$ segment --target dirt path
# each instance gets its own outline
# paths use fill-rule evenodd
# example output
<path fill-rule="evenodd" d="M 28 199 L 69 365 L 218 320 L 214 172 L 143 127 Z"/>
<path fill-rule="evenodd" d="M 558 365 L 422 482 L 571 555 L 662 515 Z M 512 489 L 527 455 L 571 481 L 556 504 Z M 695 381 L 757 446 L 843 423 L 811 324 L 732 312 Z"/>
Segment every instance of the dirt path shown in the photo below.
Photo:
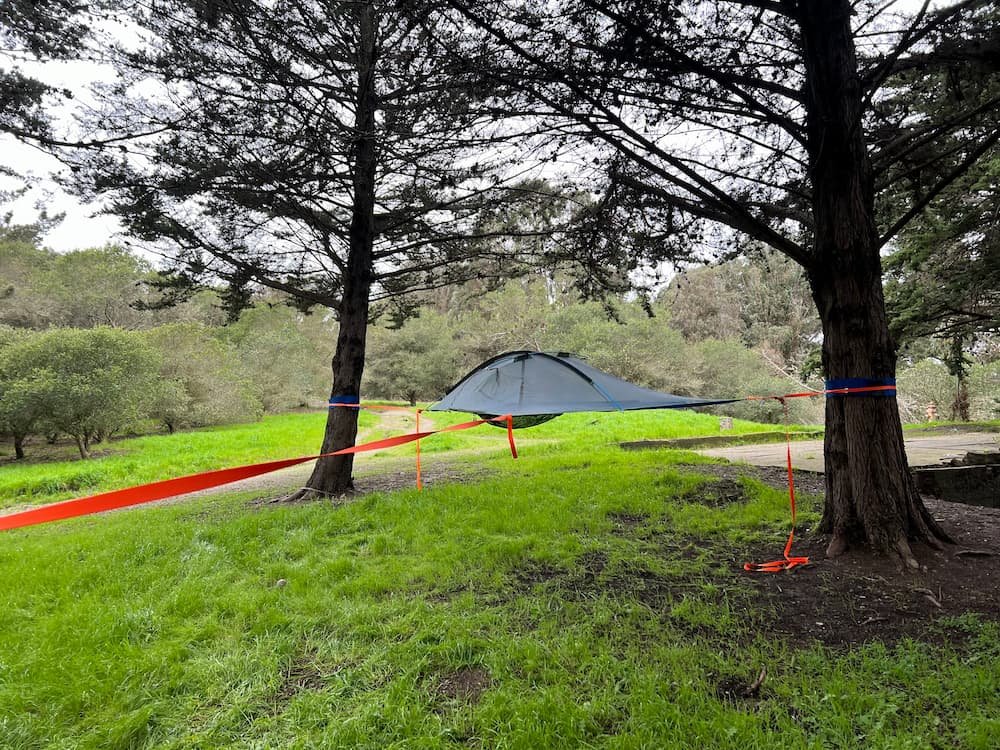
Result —
<path fill-rule="evenodd" d="M 241 491 L 258 491 L 276 496 L 288 494 L 302 487 L 308 479 L 314 464 L 310 462 L 264 475 L 183 496 L 185 500 L 224 492 Z M 362 454 L 355 458 L 355 476 L 360 489 L 366 488 L 374 477 L 385 477 L 394 484 L 393 488 L 408 486 L 403 479 L 408 475 L 411 486 L 415 481 L 415 471 L 412 458 L 373 462 L 370 456 Z M 379 421 L 372 427 L 358 433 L 357 443 L 362 443 L 375 434 L 387 433 L 393 435 L 414 431 L 416 425 L 415 414 L 411 409 L 402 408 L 378 410 Z M 434 430 L 434 422 L 424 414 L 420 414 L 420 431 Z M 431 482 L 437 473 L 431 468 Z"/>
<path fill-rule="evenodd" d="M 969 451 L 984 451 L 1000 449 L 1000 434 L 981 432 L 964 432 L 960 433 L 904 435 L 905 446 L 910 466 L 934 465 L 949 458 L 962 456 Z M 698 450 L 702 454 L 738 462 L 743 462 L 758 466 L 786 466 L 786 447 L 783 442 L 763 445 L 748 445 Z M 791 443 L 793 466 L 798 469 L 820 472 L 824 471 L 823 456 L 823 442 L 818 441 L 797 441 Z"/>

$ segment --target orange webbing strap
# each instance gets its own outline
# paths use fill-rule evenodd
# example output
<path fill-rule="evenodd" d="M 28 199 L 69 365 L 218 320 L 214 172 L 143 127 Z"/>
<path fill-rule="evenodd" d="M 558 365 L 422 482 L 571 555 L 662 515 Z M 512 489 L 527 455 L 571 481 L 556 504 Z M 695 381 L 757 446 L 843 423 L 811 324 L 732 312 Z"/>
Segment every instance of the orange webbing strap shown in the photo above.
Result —
<path fill-rule="evenodd" d="M 876 386 L 865 386 L 836 388 L 796 393 L 786 394 L 780 397 L 786 399 L 791 398 L 814 397 L 829 395 L 850 395 L 860 393 L 885 392 L 891 391 L 894 392 L 898 389 L 896 385 L 878 385 Z M 776 397 L 751 397 L 747 400 L 757 400 Z"/>
<path fill-rule="evenodd" d="M 895 393 L 897 388 L 893 380 L 892 384 L 868 385 L 853 385 L 842 387 L 827 388 L 823 390 L 786 394 L 779 396 L 750 396 L 745 399 L 751 401 L 760 401 L 772 399 L 778 400 L 783 406 L 784 423 L 786 435 L 786 454 L 789 492 L 792 526 L 784 551 L 784 559 L 763 563 L 744 563 L 744 569 L 753 572 L 778 572 L 809 563 L 809 557 L 794 557 L 790 555 L 794 537 L 796 518 L 796 507 L 790 441 L 789 420 L 787 398 L 806 398 L 833 395 L 850 395 L 862 393 L 889 392 Z M 835 382 L 851 382 L 855 379 L 848 379 Z"/>
<path fill-rule="evenodd" d="M 794 557 L 790 555 L 794 539 L 796 519 L 796 507 L 792 461 L 790 443 L 790 432 L 788 426 L 788 409 L 786 397 L 774 397 L 782 403 L 786 436 L 786 459 L 792 527 L 783 552 L 784 559 L 762 563 L 754 563 L 748 562 L 744 564 L 744 570 L 751 572 L 760 572 L 775 573 L 809 563 L 809 557 Z"/>
<path fill-rule="evenodd" d="M 518 456 L 514 441 L 512 428 L 513 422 L 513 417 L 509 414 L 494 417 L 487 419 L 476 420 L 472 422 L 463 423 L 442 428 L 425 434 L 435 434 L 445 432 L 462 430 L 490 422 L 503 422 L 507 424 L 508 437 L 512 458 L 517 458 Z"/>
<path fill-rule="evenodd" d="M 422 491 L 421 457 L 420 448 L 420 442 L 418 439 L 415 446 L 416 456 L 416 486 L 418 491 Z M 415 432 L 420 433 L 420 416 L 422 410 L 418 408 L 416 411 L 416 415 Z"/>
<path fill-rule="evenodd" d="M 386 438 L 323 454 L 261 463 L 200 473 L 46 505 L 6 515 L 0 517 L 0 530 L 7 530 L 75 517 L 147 503 L 173 496 L 209 489 L 326 457 L 359 453 L 389 448 L 416 441 L 440 432 L 470 429 L 492 421 L 510 421 L 509 414 L 488 420 L 476 420 L 451 426 L 435 431 L 418 432 Z M 516 457 L 512 443 L 512 454 Z"/>
<path fill-rule="evenodd" d="M 508 438 L 512 456 L 515 460 L 518 456 L 514 439 L 513 426 L 513 415 L 506 415 L 496 419 L 503 419 L 506 421 Z"/>
<path fill-rule="evenodd" d="M 493 418 L 471 422 L 444 428 L 429 433 L 443 432 L 464 429 L 488 422 L 496 422 L 505 421 L 507 426 L 508 439 L 513 459 L 518 457 L 513 434 L 513 415 L 502 415 Z M 328 405 L 332 407 L 339 407 L 361 409 L 405 409 L 406 407 L 358 402 L 353 400 L 331 400 Z M 418 491 L 423 489 L 420 439 L 417 437 L 415 446 L 416 458 L 416 486 Z M 415 432 L 420 433 L 420 416 L 423 410 L 418 407 L 415 411 Z M 353 399 L 353 397 L 338 397 L 346 399 Z"/>

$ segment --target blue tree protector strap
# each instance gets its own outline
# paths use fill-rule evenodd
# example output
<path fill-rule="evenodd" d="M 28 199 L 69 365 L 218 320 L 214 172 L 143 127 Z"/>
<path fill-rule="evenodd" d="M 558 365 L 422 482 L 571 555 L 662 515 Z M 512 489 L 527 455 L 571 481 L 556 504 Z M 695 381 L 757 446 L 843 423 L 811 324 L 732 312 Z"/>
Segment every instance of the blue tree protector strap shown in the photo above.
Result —
<path fill-rule="evenodd" d="M 331 397 L 328 403 L 331 405 L 339 405 L 343 404 L 355 406 L 359 404 L 359 397 L 356 395 L 337 395 Z"/>
<path fill-rule="evenodd" d="M 883 397 L 896 397 L 896 383 L 895 378 L 840 378 L 825 381 L 826 398 L 831 398 L 849 396 Z M 839 393 L 835 392 L 845 389 L 851 392 Z"/>

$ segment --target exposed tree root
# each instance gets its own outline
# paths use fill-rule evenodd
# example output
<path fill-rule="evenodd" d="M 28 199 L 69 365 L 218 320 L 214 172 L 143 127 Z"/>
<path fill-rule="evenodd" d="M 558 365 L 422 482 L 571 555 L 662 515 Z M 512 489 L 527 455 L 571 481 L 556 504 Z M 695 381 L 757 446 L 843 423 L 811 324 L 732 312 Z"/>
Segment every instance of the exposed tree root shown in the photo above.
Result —
<path fill-rule="evenodd" d="M 336 503 L 356 493 L 353 486 L 339 493 L 330 493 L 308 487 L 304 487 L 286 496 L 276 498 L 270 501 L 272 503 L 285 503 L 308 502 L 323 500 L 329 500 Z"/>
<path fill-rule="evenodd" d="M 846 535 L 839 533 L 835 533 L 832 538 L 826 550 L 826 557 L 831 559 L 841 556 L 848 548 L 848 544 Z"/>
<path fill-rule="evenodd" d="M 899 537 L 893 546 L 894 550 L 898 555 L 903 565 L 911 570 L 918 570 L 920 566 L 913 553 L 908 542 L 904 537 Z"/>
<path fill-rule="evenodd" d="M 943 529 L 928 510 L 921 500 L 915 504 L 919 512 L 918 511 L 917 517 L 921 525 L 921 541 L 923 541 L 937 551 L 941 551 L 945 549 L 944 544 L 955 544 L 955 541 Z"/>

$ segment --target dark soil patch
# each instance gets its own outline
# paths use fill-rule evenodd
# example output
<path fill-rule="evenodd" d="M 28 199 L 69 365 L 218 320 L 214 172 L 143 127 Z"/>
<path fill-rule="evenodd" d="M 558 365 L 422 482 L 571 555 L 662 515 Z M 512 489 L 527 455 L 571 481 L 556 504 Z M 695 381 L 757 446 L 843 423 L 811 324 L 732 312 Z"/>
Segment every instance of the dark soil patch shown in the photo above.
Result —
<path fill-rule="evenodd" d="M 483 667 L 465 667 L 439 676 L 434 683 L 432 690 L 439 697 L 471 703 L 476 703 L 484 692 L 492 685 L 492 680 L 488 672 Z"/>
<path fill-rule="evenodd" d="M 581 555 L 572 567 L 563 568 L 533 561 L 528 561 L 514 571 L 513 576 L 517 584 L 516 588 L 526 592 L 539 586 L 569 601 L 583 601 L 592 600 L 605 596 L 621 599 L 633 599 L 658 610 L 672 595 L 678 596 L 690 586 L 688 582 L 666 576 L 638 564 L 621 562 L 611 565 L 607 555 L 600 551 L 588 551 Z M 689 551 L 686 547 L 682 552 L 682 556 L 688 556 Z"/>
<path fill-rule="evenodd" d="M 533 586 L 557 579 L 566 575 L 566 570 L 543 561 L 528 560 L 513 571 L 513 577 L 521 590 L 530 590 Z"/>
<path fill-rule="evenodd" d="M 684 494 L 683 499 L 690 502 L 695 502 L 710 507 L 719 508 L 748 501 L 746 490 L 742 483 L 731 477 L 722 477 L 714 481 L 699 486 Z"/>
<path fill-rule="evenodd" d="M 765 628 L 793 641 L 818 641 L 835 647 L 870 641 L 894 642 L 907 636 L 934 643 L 962 641 L 963 635 L 937 621 L 971 612 L 991 620 L 1000 620 L 1000 510 L 950 503 L 924 498 L 929 509 L 958 543 L 939 553 L 922 546 L 913 549 L 922 567 L 916 572 L 902 572 L 894 559 L 852 550 L 840 558 L 828 561 L 824 555 L 827 540 L 815 537 L 797 540 L 792 554 L 810 556 L 812 564 L 783 574 L 744 574 L 771 613 L 765 620 Z M 780 543 L 767 548 L 762 546 L 747 550 L 748 559 L 756 561 L 770 560 L 780 556 Z"/>
<path fill-rule="evenodd" d="M 787 470 L 780 467 L 762 467 L 727 464 L 690 464 L 676 467 L 691 473 L 715 476 L 726 482 L 735 483 L 742 477 L 749 477 L 769 486 L 787 490 L 788 482 Z M 825 481 L 822 473 L 796 469 L 794 473 L 796 492 L 824 495 L 825 491 Z"/>
<path fill-rule="evenodd" d="M 527 592 L 538 586 L 545 586 L 556 589 L 568 599 L 592 598 L 606 588 L 606 584 L 599 580 L 608 563 L 607 555 L 599 551 L 588 551 L 581 555 L 572 568 L 559 567 L 543 561 L 528 560 L 514 570 L 512 574 L 518 590 Z"/>
<path fill-rule="evenodd" d="M 426 488 L 439 484 L 461 483 L 470 484 L 482 481 L 488 478 L 490 472 L 472 469 L 467 465 L 460 464 L 450 465 L 445 462 L 422 468 L 422 484 Z M 388 492 L 416 487 L 416 475 L 414 469 L 368 475 L 355 478 L 355 494 L 362 495 L 380 492 Z"/>
<path fill-rule="evenodd" d="M 275 699 L 280 703 L 286 703 L 300 692 L 321 690 L 325 686 L 326 678 L 316 663 L 316 655 L 310 651 L 298 655 L 284 670 L 282 681 L 275 695 Z"/>
<path fill-rule="evenodd" d="M 649 519 L 648 514 L 636 514 L 625 512 L 611 512 L 606 515 L 613 524 L 612 533 L 619 534 L 628 534 L 637 527 L 646 523 Z"/>
<path fill-rule="evenodd" d="M 746 561 L 761 562 L 780 558 L 784 539 L 742 550 L 742 555 L 719 551 L 723 558 L 732 558 L 734 571 L 758 593 L 763 616 L 762 627 L 780 637 L 803 642 L 817 640 L 832 647 L 872 641 L 895 642 L 906 636 L 932 642 L 953 642 L 964 637 L 936 621 L 970 612 L 992 620 L 1000 620 L 1000 510 L 946 502 L 925 497 L 925 504 L 957 543 L 940 553 L 921 546 L 914 549 L 922 568 L 917 572 L 902 572 L 896 560 L 856 550 L 834 560 L 825 559 L 826 539 L 801 532 L 791 553 L 810 557 L 811 565 L 780 574 L 738 573 L 739 566 Z M 782 468 L 700 464 L 691 466 L 693 472 L 711 474 L 730 481 L 747 475 L 776 488 L 787 488 L 787 472 Z M 824 492 L 824 476 L 819 473 L 796 470 L 794 476 L 797 490 L 821 496 Z"/>
<path fill-rule="evenodd" d="M 766 669 L 762 669 L 756 677 L 747 678 L 730 676 L 715 679 L 717 696 L 722 700 L 739 706 L 741 703 L 759 700 L 761 691 L 767 676 Z"/>

